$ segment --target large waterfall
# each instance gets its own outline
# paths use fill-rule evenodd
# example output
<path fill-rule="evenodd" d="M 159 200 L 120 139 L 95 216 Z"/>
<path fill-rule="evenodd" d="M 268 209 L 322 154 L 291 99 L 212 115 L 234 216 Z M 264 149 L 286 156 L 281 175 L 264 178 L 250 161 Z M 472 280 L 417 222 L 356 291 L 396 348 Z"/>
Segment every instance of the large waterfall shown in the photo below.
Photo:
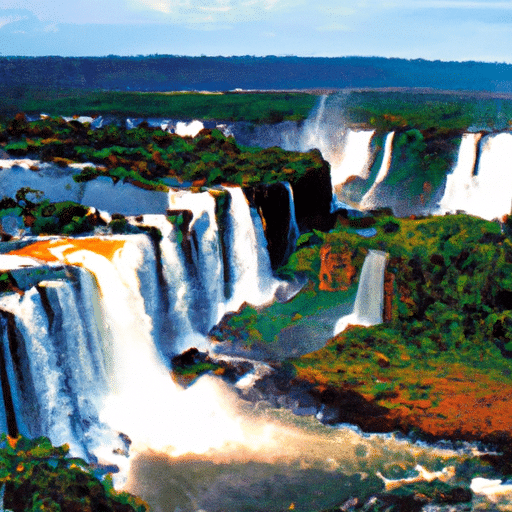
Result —
<path fill-rule="evenodd" d="M 392 132 L 384 133 L 366 126 L 348 123 L 345 116 L 346 96 L 342 94 L 322 95 L 306 121 L 291 126 L 291 122 L 241 129 L 232 124 L 230 131 L 242 144 L 266 147 L 277 146 L 290 150 L 303 151 L 318 149 L 331 168 L 331 179 L 333 191 L 333 210 L 347 206 L 362 210 L 389 207 L 399 216 L 462 211 L 489 219 L 511 213 L 511 199 L 509 189 L 511 140 L 512 134 L 508 131 L 497 133 L 465 133 L 460 135 L 439 133 L 434 135 L 428 130 L 421 131 L 397 128 L 397 136 Z M 419 135 L 426 148 L 421 155 L 415 154 L 414 142 Z M 412 139 L 403 138 L 410 130 Z M 460 140 L 460 146 L 457 159 L 457 147 Z"/>
<path fill-rule="evenodd" d="M 490 220 L 511 213 L 512 201 L 512 133 L 500 133 L 495 135 L 465 134 L 460 147 L 458 161 L 453 173 L 448 176 L 446 189 L 440 205 L 442 211 L 455 211 L 460 210 Z"/>
<path fill-rule="evenodd" d="M 359 280 L 358 289 L 352 313 L 344 316 L 339 319 L 335 326 L 333 335 L 336 335 L 343 331 L 349 325 L 356 325 L 371 326 L 382 322 L 384 295 L 383 287 L 384 283 L 384 273 L 387 261 L 387 253 L 380 251 L 370 250 L 365 259 Z"/>
<path fill-rule="evenodd" d="M 219 405 L 214 386 L 180 392 L 169 375 L 171 356 L 193 346 L 204 348 L 208 345 L 206 335 L 227 311 L 235 311 L 244 301 L 257 306 L 272 300 L 277 289 L 286 285 L 273 276 L 261 219 L 239 187 L 200 192 L 172 191 L 169 195 L 169 218 L 162 214 L 149 214 L 129 220 L 135 225 L 158 228 L 161 239 L 142 234 L 72 238 L 28 239 L 8 255 L 0 255 L 0 270 L 8 271 L 16 281 L 19 290 L 0 295 L 0 330 L 5 362 L 4 395 L 8 400 L 0 415 L 4 431 L 9 427 L 29 436 L 47 435 L 54 444 L 69 443 L 74 455 L 124 465 L 111 452 L 122 453 L 126 448 L 119 433 L 129 436 L 135 446 L 201 452 L 239 438 L 237 420 L 228 418 Z M 177 407 L 191 424 L 172 427 Z M 189 223 L 171 223 L 172 215 L 186 217 L 191 212 Z M 295 219 L 290 221 L 290 242 L 294 243 L 297 236 Z M 209 416 L 207 436 L 203 430 L 202 419 Z M 187 408 L 186 403 L 203 404 L 199 407 Z M 216 203 L 222 197 L 224 208 Z"/>

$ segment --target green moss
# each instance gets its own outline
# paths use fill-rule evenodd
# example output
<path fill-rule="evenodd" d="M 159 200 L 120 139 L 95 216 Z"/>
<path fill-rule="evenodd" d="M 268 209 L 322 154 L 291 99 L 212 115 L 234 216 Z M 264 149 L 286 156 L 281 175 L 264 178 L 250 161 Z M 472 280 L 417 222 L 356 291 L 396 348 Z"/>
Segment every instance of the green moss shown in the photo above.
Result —
<path fill-rule="evenodd" d="M 195 377 L 211 371 L 214 371 L 220 368 L 220 366 L 212 363 L 206 362 L 201 362 L 192 365 L 183 367 L 179 366 L 174 366 L 172 371 L 176 374 L 181 376 L 188 377 Z"/>
<path fill-rule="evenodd" d="M 69 457 L 69 446 L 53 447 L 48 439 L 43 437 L 32 440 L 22 437 L 12 439 L 3 434 L 0 438 L 0 485 L 4 485 L 3 505 L 8 509 L 28 511 L 45 510 L 58 512 L 70 512 L 74 510 L 100 510 L 116 512 L 126 511 L 141 512 L 148 510 L 147 504 L 125 492 L 119 493 L 114 490 L 110 477 L 99 478 L 92 468 L 83 460 Z"/>

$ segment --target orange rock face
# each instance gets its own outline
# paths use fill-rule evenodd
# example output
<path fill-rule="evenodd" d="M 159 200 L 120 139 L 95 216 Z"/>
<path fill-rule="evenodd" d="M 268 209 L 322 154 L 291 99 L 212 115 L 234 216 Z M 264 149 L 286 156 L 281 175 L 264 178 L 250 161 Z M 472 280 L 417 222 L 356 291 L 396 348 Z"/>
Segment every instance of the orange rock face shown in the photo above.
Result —
<path fill-rule="evenodd" d="M 353 281 L 356 274 L 356 269 L 352 264 L 352 256 L 349 250 L 338 252 L 333 251 L 330 244 L 326 244 L 321 247 L 320 252 L 321 266 L 319 276 L 319 289 L 323 291 L 338 291 L 347 290 L 349 286 Z"/>
<path fill-rule="evenodd" d="M 384 278 L 384 303 L 383 318 L 384 322 L 388 323 L 392 321 L 393 317 L 393 311 L 392 307 L 393 299 L 393 291 L 395 278 L 394 274 L 386 271 Z"/>
<path fill-rule="evenodd" d="M 113 240 L 91 237 L 89 238 L 66 238 L 38 241 L 19 249 L 9 252 L 8 254 L 31 257 L 44 261 L 51 262 L 66 261 L 67 256 L 80 250 L 90 251 L 103 256 L 112 261 L 116 252 L 124 247 L 125 241 L 123 240 L 111 239 Z"/>

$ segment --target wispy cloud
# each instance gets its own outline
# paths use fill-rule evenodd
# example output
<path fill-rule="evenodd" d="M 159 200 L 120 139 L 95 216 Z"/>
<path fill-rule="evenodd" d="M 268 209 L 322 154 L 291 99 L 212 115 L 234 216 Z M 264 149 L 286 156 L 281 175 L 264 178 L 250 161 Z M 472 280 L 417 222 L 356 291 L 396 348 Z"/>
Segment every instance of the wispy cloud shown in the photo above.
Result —
<path fill-rule="evenodd" d="M 49 33 L 57 33 L 59 29 L 58 28 L 57 24 L 53 23 L 55 24 L 50 24 L 45 26 L 43 29 L 44 32 Z"/>
<path fill-rule="evenodd" d="M 6 16 L 0 17 L 0 28 L 1 28 L 11 23 L 15 22 L 20 21 L 27 18 L 27 16 L 12 15 L 10 16 Z"/>
<path fill-rule="evenodd" d="M 165 0 L 127 0 L 129 8 L 136 11 L 150 13 L 154 11 L 168 15 L 170 21 L 177 23 L 196 23 L 200 22 L 209 23 L 215 22 L 250 21 L 266 18 L 270 13 L 290 6 L 283 0 Z M 205 18 L 204 13 L 208 13 L 210 15 Z"/>

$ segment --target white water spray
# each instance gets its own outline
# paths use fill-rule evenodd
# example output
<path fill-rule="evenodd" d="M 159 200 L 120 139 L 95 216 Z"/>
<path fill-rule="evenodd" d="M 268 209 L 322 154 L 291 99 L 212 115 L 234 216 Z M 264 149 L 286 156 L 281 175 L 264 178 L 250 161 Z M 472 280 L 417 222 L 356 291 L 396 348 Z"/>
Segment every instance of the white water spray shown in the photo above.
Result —
<path fill-rule="evenodd" d="M 204 127 L 203 122 L 195 120 L 189 123 L 183 122 L 177 122 L 175 131 L 178 136 L 184 137 L 188 136 L 189 137 L 195 137 Z"/>
<path fill-rule="evenodd" d="M 371 187 L 361 200 L 359 205 L 361 209 L 370 209 L 374 207 L 374 197 L 378 186 L 386 177 L 390 169 L 392 157 L 392 151 L 394 136 L 394 132 L 392 132 L 387 134 L 385 142 L 383 159 L 375 180 Z"/>
<path fill-rule="evenodd" d="M 458 210 L 490 220 L 511 213 L 512 199 L 512 133 L 500 133 L 499 134 L 486 136 L 480 140 L 480 134 L 464 134 L 461 144 L 458 161 L 453 173 L 448 176 L 446 190 L 440 205 L 442 211 L 454 211 Z M 476 163 L 477 145 L 480 141 L 481 146 L 480 159 Z M 476 168 L 476 174 L 472 170 Z"/>
<path fill-rule="evenodd" d="M 331 165 L 331 178 L 334 190 L 337 191 L 350 177 L 359 177 L 363 179 L 368 179 L 371 154 L 370 147 L 370 143 L 375 131 L 358 131 L 348 130 L 345 138 L 343 150 L 336 160 L 328 160 Z"/>
<path fill-rule="evenodd" d="M 254 305 L 260 305 L 268 303 L 272 300 L 279 283 L 272 273 L 269 255 L 266 249 L 266 243 L 260 217 L 255 210 L 250 207 L 241 188 L 237 187 L 224 189 L 230 194 L 230 213 L 227 224 L 226 236 L 227 240 L 226 246 L 228 255 L 231 295 L 227 302 L 227 311 L 236 311 L 245 302 Z"/>
<path fill-rule="evenodd" d="M 341 317 L 336 324 L 332 335 L 336 335 L 345 330 L 348 325 L 359 325 L 368 326 L 375 325 L 382 322 L 384 295 L 383 284 L 384 286 L 384 273 L 387 262 L 387 253 L 380 251 L 370 250 L 367 255 L 364 262 L 359 281 L 359 285 L 353 310 L 351 314 Z"/>

